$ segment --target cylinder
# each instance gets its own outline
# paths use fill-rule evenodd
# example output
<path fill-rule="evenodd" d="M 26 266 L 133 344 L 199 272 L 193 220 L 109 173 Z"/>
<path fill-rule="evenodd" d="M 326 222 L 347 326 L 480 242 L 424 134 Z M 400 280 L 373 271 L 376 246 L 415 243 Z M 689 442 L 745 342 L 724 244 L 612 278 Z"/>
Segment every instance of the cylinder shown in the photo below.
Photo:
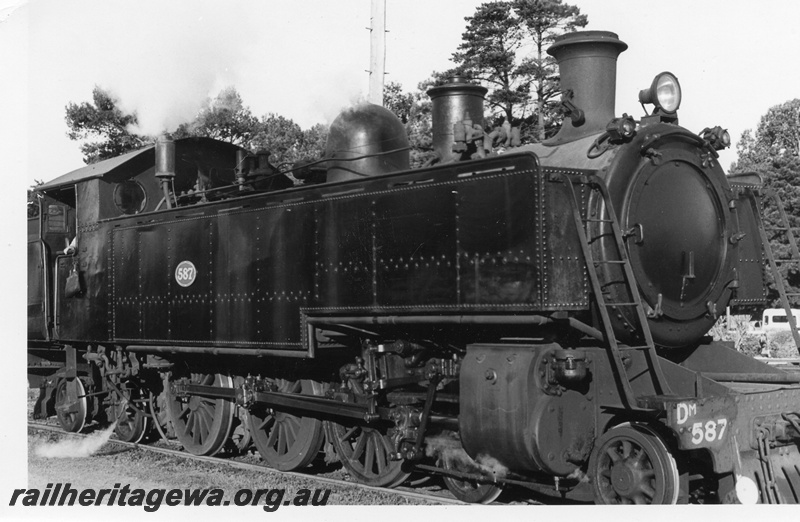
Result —
<path fill-rule="evenodd" d="M 392 112 L 382 106 L 366 103 L 344 111 L 335 119 L 330 128 L 326 148 L 325 157 L 331 159 L 327 173 L 327 182 L 337 182 L 389 173 L 410 168 L 409 142 L 404 125 Z"/>
<path fill-rule="evenodd" d="M 558 61 L 562 94 L 569 89 L 574 95 L 568 100 L 584 113 L 585 121 L 577 126 L 570 118 L 565 117 L 558 134 L 544 144 L 547 145 L 558 145 L 605 131 L 606 126 L 615 116 L 616 70 L 617 56 L 627 48 L 627 44 L 619 40 L 616 33 L 605 31 L 582 31 L 565 34 L 557 38 L 547 52 Z"/>
<path fill-rule="evenodd" d="M 484 96 L 489 90 L 481 86 L 470 83 L 462 77 L 450 77 L 445 84 L 431 88 L 427 91 L 432 103 L 432 135 L 433 147 L 441 162 L 446 162 L 461 159 L 460 154 L 454 153 L 453 148 L 455 143 L 454 126 L 464 121 L 471 120 L 473 124 L 483 125 Z"/>

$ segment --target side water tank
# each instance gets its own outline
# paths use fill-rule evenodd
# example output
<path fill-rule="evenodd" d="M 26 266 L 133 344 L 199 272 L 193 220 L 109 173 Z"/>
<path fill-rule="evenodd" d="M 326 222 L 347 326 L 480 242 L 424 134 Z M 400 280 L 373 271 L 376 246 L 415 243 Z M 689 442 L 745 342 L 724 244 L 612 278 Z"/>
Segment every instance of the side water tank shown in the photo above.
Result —
<path fill-rule="evenodd" d="M 324 157 L 334 160 L 328 163 L 327 182 L 335 182 L 372 176 L 403 170 L 410 169 L 409 142 L 403 123 L 390 110 L 378 105 L 365 103 L 344 111 L 335 119 L 330 128 Z"/>

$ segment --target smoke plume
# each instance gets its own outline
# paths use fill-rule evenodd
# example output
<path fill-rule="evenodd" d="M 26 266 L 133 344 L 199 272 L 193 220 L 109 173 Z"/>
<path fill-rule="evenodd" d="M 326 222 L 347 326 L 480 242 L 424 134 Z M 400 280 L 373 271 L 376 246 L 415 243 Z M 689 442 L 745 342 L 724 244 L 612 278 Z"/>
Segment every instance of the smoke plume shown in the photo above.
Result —
<path fill-rule="evenodd" d="M 448 461 L 454 469 L 467 472 L 478 472 L 496 479 L 502 479 L 508 475 L 509 469 L 493 457 L 487 455 L 481 454 L 477 456 L 477 461 L 471 458 L 462 447 L 459 441 L 451 437 L 443 436 L 439 437 L 432 437 L 426 440 L 426 455 L 430 457 L 437 457 L 442 461 Z"/>
<path fill-rule="evenodd" d="M 116 426 L 116 422 L 102 431 L 94 433 L 84 438 L 76 439 L 67 439 L 52 443 L 45 443 L 35 448 L 34 452 L 36 456 L 44 458 L 84 458 L 90 456 L 95 453 L 108 441 Z"/>
<path fill-rule="evenodd" d="M 100 45 L 94 51 L 98 61 L 103 65 L 97 77 L 97 84 L 115 95 L 123 112 L 137 114 L 139 124 L 129 130 L 138 134 L 151 135 L 174 131 L 180 124 L 193 120 L 208 100 L 225 87 L 236 84 L 244 53 L 243 34 L 255 34 L 258 28 L 257 20 L 235 9 L 236 4 L 209 1 L 187 2 L 156 2 L 148 0 L 137 2 L 115 2 L 105 28 L 96 29 L 95 41 Z M 133 36 L 124 56 L 119 54 L 119 23 L 122 19 Z M 110 42 L 108 51 L 102 50 L 105 41 Z"/>
<path fill-rule="evenodd" d="M 141 0 L 136 2 L 114 1 L 113 15 L 97 31 L 94 50 L 100 63 L 97 84 L 115 95 L 123 112 L 137 114 L 139 124 L 129 130 L 137 134 L 151 136 L 173 131 L 181 124 L 191 122 L 205 105 L 227 86 L 234 86 L 257 117 L 272 111 L 295 120 L 303 127 L 332 120 L 341 107 L 350 105 L 358 95 L 365 76 L 361 60 L 350 66 L 350 53 L 336 39 L 326 38 L 314 45 L 310 34 L 306 34 L 304 9 L 283 7 L 271 2 L 226 2 L 219 0 L 169 1 Z M 133 37 L 124 55 L 119 55 L 119 24 L 122 19 Z M 113 43 L 104 51 L 105 41 Z M 332 54 L 337 60 L 325 59 Z"/>

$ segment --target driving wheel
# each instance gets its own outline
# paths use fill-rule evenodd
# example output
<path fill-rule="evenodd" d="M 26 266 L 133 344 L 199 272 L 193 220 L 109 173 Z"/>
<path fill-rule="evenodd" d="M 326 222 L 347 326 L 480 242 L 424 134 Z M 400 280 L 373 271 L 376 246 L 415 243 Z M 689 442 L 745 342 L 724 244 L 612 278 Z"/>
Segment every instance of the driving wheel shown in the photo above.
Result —
<path fill-rule="evenodd" d="M 233 421 L 234 405 L 230 400 L 193 395 L 186 397 L 175 396 L 170 390 L 172 386 L 167 386 L 167 399 L 166 404 L 169 418 L 174 428 L 177 439 L 189 453 L 196 455 L 214 455 L 222 449 L 226 442 L 231 431 Z M 229 375 L 215 374 L 192 373 L 189 379 L 190 383 L 194 384 L 227 388 L 233 388 L 232 380 Z M 174 375 L 170 377 L 171 383 L 175 379 Z"/>
<path fill-rule="evenodd" d="M 503 491 L 502 486 L 488 481 L 484 482 L 465 477 L 458 477 L 450 475 L 443 475 L 443 480 L 448 490 L 460 501 L 471 503 L 491 504 Z M 463 452 L 445 451 L 439 458 L 439 465 L 447 470 L 461 473 L 480 474 L 480 468 Z"/>
<path fill-rule="evenodd" d="M 268 466 L 283 471 L 289 471 L 307 466 L 319 453 L 323 440 L 323 424 L 321 420 L 310 417 L 299 416 L 270 408 L 256 407 L 248 415 L 251 436 L 259 453 Z M 281 393 L 303 393 L 314 394 L 310 381 L 289 381 L 280 379 L 274 381 Z"/>
<path fill-rule="evenodd" d="M 376 428 L 361 426 L 346 427 L 342 425 L 330 422 L 328 426 L 328 437 L 346 470 L 360 483 L 380 487 L 394 487 L 405 481 L 410 474 L 402 460 L 392 460 L 391 457 L 394 452 L 392 441 L 386 434 Z"/>

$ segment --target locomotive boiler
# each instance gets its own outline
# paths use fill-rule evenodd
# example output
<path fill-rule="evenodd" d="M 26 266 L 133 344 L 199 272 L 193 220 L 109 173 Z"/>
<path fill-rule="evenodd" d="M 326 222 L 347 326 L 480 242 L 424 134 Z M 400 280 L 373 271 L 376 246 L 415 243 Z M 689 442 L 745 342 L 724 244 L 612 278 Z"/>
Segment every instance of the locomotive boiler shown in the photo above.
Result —
<path fill-rule="evenodd" d="M 40 214 L 29 222 L 29 372 L 31 385 L 41 388 L 36 415 L 56 414 L 66 431 L 80 431 L 88 420 L 117 421 L 117 437 L 139 441 L 151 428 L 176 439 L 191 453 L 208 455 L 253 443 L 267 465 L 284 471 L 307 467 L 327 440 L 353 478 L 377 486 L 399 485 L 415 470 L 438 475 L 459 499 L 490 503 L 509 484 L 567 499 L 612 503 L 740 502 L 798 503 L 800 487 L 800 375 L 750 358 L 705 336 L 726 306 L 766 302 L 765 265 L 774 263 L 759 215 L 765 190 L 756 176 L 726 177 L 716 158 L 730 138 L 718 126 L 696 134 L 677 125 L 681 88 L 674 74 L 660 73 L 639 100 L 655 109 L 639 119 L 614 113 L 617 56 L 627 47 L 613 32 L 587 31 L 564 35 L 547 51 L 559 61 L 564 122 L 557 135 L 542 143 L 494 150 L 483 124 L 483 87 L 457 77 L 431 89 L 435 161 L 410 171 L 404 126 L 386 109 L 371 104 L 345 111 L 332 125 L 324 159 L 294 169 L 299 185 L 270 165 L 267 155 L 205 138 L 163 139 L 143 149 L 72 172 L 37 188 Z"/>

